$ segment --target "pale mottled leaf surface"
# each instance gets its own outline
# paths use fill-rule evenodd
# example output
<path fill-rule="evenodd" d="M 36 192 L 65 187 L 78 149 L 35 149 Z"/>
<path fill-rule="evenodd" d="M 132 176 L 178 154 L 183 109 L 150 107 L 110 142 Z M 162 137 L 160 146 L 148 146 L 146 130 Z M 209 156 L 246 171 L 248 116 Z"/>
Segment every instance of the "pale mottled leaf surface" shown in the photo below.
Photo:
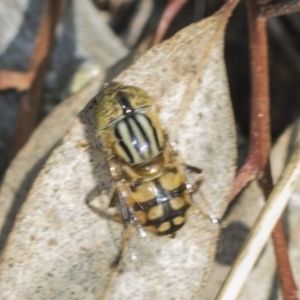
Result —
<path fill-rule="evenodd" d="M 11 163 L 9 168 L 6 172 L 0 187 L 0 226 L 1 230 L 0 243 L 0 249 L 2 249 L 12 226 L 14 221 L 14 217 L 24 200 L 34 180 L 53 149 L 61 140 L 63 136 L 74 121 L 79 112 L 87 105 L 88 99 L 94 96 L 99 90 L 103 78 L 103 74 L 88 84 L 83 90 L 75 95 L 70 97 L 57 106 L 53 112 L 41 123 L 31 136 L 26 144 L 17 155 Z"/>
<path fill-rule="evenodd" d="M 219 227 L 214 225 L 207 216 L 207 208 L 200 202 L 201 214 L 191 213 L 186 224 L 173 239 L 166 237 L 158 237 L 148 234 L 149 242 L 135 234 L 130 241 L 129 248 L 121 263 L 121 273 L 115 273 L 109 266 L 119 251 L 122 233 L 122 225 L 98 216 L 89 209 L 85 201 L 92 198 L 99 198 L 100 191 L 111 187 L 111 179 L 103 154 L 94 148 L 102 148 L 94 136 L 93 101 L 81 114 L 68 133 L 59 147 L 54 151 L 37 179 L 21 212 L 4 253 L 0 271 L 0 294 L 2 299 L 38 299 L 42 298 L 49 299 L 104 299 L 104 291 L 107 299 L 199 299 L 201 290 L 207 279 L 218 236 Z M 234 126 L 223 59 L 223 36 L 227 17 L 219 13 L 211 17 L 188 27 L 166 42 L 149 51 L 129 69 L 115 79 L 121 83 L 140 87 L 152 96 L 159 111 L 159 117 L 172 140 L 176 142 L 183 162 L 199 167 L 203 170 L 205 180 L 201 188 L 216 214 L 221 217 L 226 207 L 226 199 L 234 176 L 236 155 Z M 131 254 L 136 254 L 137 260 L 133 263 Z"/>

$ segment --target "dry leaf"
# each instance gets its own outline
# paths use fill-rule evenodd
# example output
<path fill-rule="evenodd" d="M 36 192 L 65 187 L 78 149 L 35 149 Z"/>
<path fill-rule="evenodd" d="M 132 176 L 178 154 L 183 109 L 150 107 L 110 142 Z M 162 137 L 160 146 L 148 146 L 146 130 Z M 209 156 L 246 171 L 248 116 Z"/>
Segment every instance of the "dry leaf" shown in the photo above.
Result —
<path fill-rule="evenodd" d="M 191 213 L 186 224 L 173 239 L 166 237 L 156 237 L 149 233 L 148 239 L 141 239 L 136 233 L 130 241 L 129 249 L 121 262 L 121 272 L 117 273 L 109 266 L 119 252 L 123 230 L 121 224 L 100 217 L 91 211 L 85 202 L 88 198 L 99 197 L 100 191 L 111 188 L 111 179 L 103 153 L 94 150 L 102 147 L 94 137 L 93 102 L 83 112 L 65 137 L 62 144 L 55 150 L 37 179 L 19 216 L 4 253 L 0 273 L 0 294 L 3 299 L 104 299 L 104 294 L 109 299 L 188 299 L 199 298 L 200 292 L 207 278 L 218 237 L 218 226 L 213 225 L 207 215 L 207 209 L 201 201 L 201 215 Z M 178 33 L 173 38 L 149 51 L 129 69 L 115 79 L 121 83 L 141 87 L 153 98 L 159 110 L 159 116 L 164 126 L 168 130 L 172 140 L 176 142 L 181 156 L 185 163 L 201 168 L 206 178 L 201 188 L 217 216 L 221 217 L 226 206 L 226 199 L 234 177 L 236 152 L 235 143 L 235 132 L 223 59 L 223 36 L 228 14 L 224 10 L 211 17 L 192 25 Z M 138 260 L 132 261 L 131 254 L 136 254 Z"/>

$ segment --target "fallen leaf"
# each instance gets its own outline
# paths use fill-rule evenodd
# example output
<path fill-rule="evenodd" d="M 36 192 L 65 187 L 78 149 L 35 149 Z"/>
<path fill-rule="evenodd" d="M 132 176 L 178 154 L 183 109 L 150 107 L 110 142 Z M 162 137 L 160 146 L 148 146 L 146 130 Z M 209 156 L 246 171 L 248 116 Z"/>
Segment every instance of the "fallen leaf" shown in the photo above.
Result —
<path fill-rule="evenodd" d="M 52 154 L 36 181 L 20 213 L 3 255 L 0 271 L 0 294 L 2 299 L 60 299 L 125 299 L 191 299 L 198 298 L 208 276 L 210 266 L 214 257 L 219 228 L 209 220 L 207 207 L 201 202 L 201 215 L 191 213 L 185 226 L 176 234 L 176 238 L 158 237 L 148 233 L 148 239 L 142 239 L 136 234 L 130 240 L 129 249 L 121 261 L 121 272 L 117 273 L 109 266 L 119 252 L 123 232 L 122 225 L 98 216 L 84 203 L 88 198 L 99 197 L 101 190 L 110 190 L 112 183 L 100 143 L 94 136 L 95 129 L 93 115 L 94 101 L 92 101 L 73 125 L 61 144 Z M 223 44 L 224 32 L 229 13 L 223 9 L 213 16 L 186 28 L 164 43 L 153 48 L 127 70 L 114 80 L 124 84 L 137 86 L 145 90 L 154 100 L 164 127 L 177 146 L 184 163 L 203 169 L 205 179 L 201 189 L 217 217 L 221 217 L 227 205 L 226 198 L 230 190 L 235 172 L 236 149 L 235 142 L 235 131 L 223 58 Z M 136 261 L 131 261 L 134 253 L 137 257 Z"/>

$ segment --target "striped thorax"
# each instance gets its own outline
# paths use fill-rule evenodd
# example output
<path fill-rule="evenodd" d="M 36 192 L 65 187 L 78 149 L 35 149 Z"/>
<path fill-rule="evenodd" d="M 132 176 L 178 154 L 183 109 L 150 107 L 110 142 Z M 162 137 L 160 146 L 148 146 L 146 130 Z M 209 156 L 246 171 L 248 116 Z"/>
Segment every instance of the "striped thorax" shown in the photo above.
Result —
<path fill-rule="evenodd" d="M 191 204 L 191 192 L 188 188 L 182 167 L 170 145 L 155 112 L 152 99 L 141 89 L 131 86 L 126 86 L 116 83 L 110 83 L 96 98 L 95 115 L 97 134 L 101 139 L 106 152 L 109 166 L 117 187 L 116 191 L 122 219 L 125 224 L 134 220 L 159 235 L 173 234 L 184 225 L 187 210 Z"/>

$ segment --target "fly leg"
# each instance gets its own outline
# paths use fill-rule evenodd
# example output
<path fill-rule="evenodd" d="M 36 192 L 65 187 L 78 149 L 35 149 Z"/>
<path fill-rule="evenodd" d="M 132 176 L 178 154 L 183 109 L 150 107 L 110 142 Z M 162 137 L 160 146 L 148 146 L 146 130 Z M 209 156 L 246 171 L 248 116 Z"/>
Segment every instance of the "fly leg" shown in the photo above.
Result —
<path fill-rule="evenodd" d="M 113 293 L 115 283 L 120 273 L 121 267 L 121 263 L 123 258 L 126 254 L 129 248 L 129 244 L 133 231 L 133 224 L 131 223 L 127 220 L 129 222 L 125 222 L 123 219 L 124 228 L 122 240 L 120 250 L 118 254 L 115 258 L 110 265 L 111 269 L 110 275 L 109 275 L 107 284 L 106 285 L 100 295 L 98 295 L 97 299 L 100 299 L 107 300 L 111 299 L 111 296 Z"/>
<path fill-rule="evenodd" d="M 116 256 L 110 264 L 111 270 L 108 282 L 98 298 L 101 299 L 106 300 L 110 299 L 114 289 L 114 285 L 120 273 L 122 266 L 122 261 L 129 251 L 132 260 L 136 260 L 136 254 L 130 250 L 130 242 L 134 232 L 137 229 L 142 237 L 146 235 L 144 229 L 136 216 L 133 208 L 128 203 L 128 197 L 130 192 L 130 188 L 125 180 L 121 180 L 116 183 L 114 190 L 111 195 L 111 202 L 113 206 L 117 209 L 119 221 L 123 224 L 124 228 L 120 246 L 120 250 Z M 133 183 L 139 184 L 134 181 Z"/>
<path fill-rule="evenodd" d="M 116 187 L 113 187 L 109 194 L 105 191 L 101 192 L 99 196 L 99 190 L 94 190 L 86 197 L 85 201 L 87 205 L 93 212 L 102 217 L 109 220 L 113 220 L 119 222 L 121 222 L 120 214 L 115 206 L 115 204 L 117 196 L 117 192 Z"/>
<path fill-rule="evenodd" d="M 214 225 L 215 224 L 220 225 L 220 221 L 217 217 L 213 211 L 209 202 L 206 198 L 204 194 L 201 192 L 200 187 L 204 180 L 204 177 L 201 169 L 193 166 L 187 165 L 185 165 L 185 173 L 188 180 L 186 184 L 187 188 L 192 195 L 194 195 L 198 193 L 205 206 L 208 213 L 208 215 Z M 192 173 L 196 173 L 199 174 L 197 179 L 193 179 Z"/>
<path fill-rule="evenodd" d="M 120 250 L 118 254 L 112 262 L 110 266 L 112 267 L 110 268 L 119 269 L 120 267 L 120 263 L 122 259 L 126 254 L 129 248 L 129 244 L 131 236 L 132 236 L 133 228 L 133 224 L 129 223 L 128 223 L 124 229 L 121 245 Z M 136 258 L 135 257 L 135 256 L 132 252 L 131 255 L 132 259 Z"/>
<path fill-rule="evenodd" d="M 111 264 L 111 268 L 114 268 L 119 269 L 121 260 L 125 256 L 128 251 L 130 251 L 130 256 L 133 261 L 134 261 L 138 258 L 134 252 L 131 252 L 131 250 L 129 246 L 130 240 L 132 236 L 135 229 L 137 229 L 141 237 L 147 237 L 146 233 L 144 229 L 137 219 L 135 215 L 131 213 L 129 208 L 130 216 L 130 222 L 129 220 L 125 220 L 123 219 L 124 230 L 120 249 L 119 253 Z"/>
<path fill-rule="evenodd" d="M 103 218 L 120 222 L 121 221 L 120 216 L 114 204 L 117 196 L 116 188 L 114 183 L 114 185 L 109 192 L 105 191 L 99 192 L 99 188 L 95 188 L 91 191 L 90 191 L 85 200 L 88 207 L 94 212 Z M 93 151 L 106 156 L 109 168 L 113 178 L 115 182 L 119 179 L 120 175 L 120 169 L 119 165 L 115 156 L 111 154 L 111 152 L 104 149 L 99 148 L 83 142 L 77 143 L 77 147 L 82 148 L 88 151 Z"/>
<path fill-rule="evenodd" d="M 182 164 L 184 173 L 187 180 L 186 185 L 187 190 L 188 190 L 192 197 L 192 199 L 194 199 L 193 195 L 198 194 L 203 201 L 205 205 L 208 212 L 209 217 L 214 224 L 220 224 L 220 222 L 213 211 L 209 203 L 206 199 L 202 192 L 201 193 L 200 187 L 203 181 L 204 181 L 204 177 L 201 169 L 197 167 L 185 164 L 182 160 L 176 147 L 176 144 L 171 142 L 170 141 L 168 137 L 167 133 L 164 133 L 165 138 L 167 142 L 167 147 L 169 148 L 171 159 L 179 161 Z M 194 206 L 198 211 L 199 209 L 199 205 L 193 201 L 192 206 Z M 194 178 L 193 173 L 197 175 L 197 179 Z"/>
<path fill-rule="evenodd" d="M 147 236 L 145 231 L 143 227 L 140 223 L 136 215 L 133 207 L 129 205 L 127 200 L 130 195 L 131 191 L 126 182 L 123 180 L 117 184 L 116 190 L 118 191 L 118 195 L 117 199 L 116 206 L 118 206 L 118 211 L 122 222 L 124 227 L 124 234 L 119 255 L 118 256 L 113 263 L 113 267 L 114 266 L 119 263 L 122 257 L 127 252 L 128 246 L 129 241 L 132 235 L 133 229 L 136 229 L 143 238 Z M 132 260 L 136 260 L 136 256 L 134 253 L 130 253 Z"/>
<path fill-rule="evenodd" d="M 119 222 L 123 221 L 122 220 L 120 212 L 117 207 L 119 195 L 119 191 L 117 187 L 122 181 L 122 173 L 121 168 L 118 161 L 116 157 L 110 154 L 107 160 L 108 164 L 113 180 L 114 185 L 109 193 L 105 191 L 101 192 L 97 202 L 93 200 L 96 197 L 88 197 L 86 200 L 87 205 L 96 213 L 101 216 Z M 99 206 L 100 202 L 102 204 Z"/>
<path fill-rule="evenodd" d="M 122 213 L 122 219 L 124 227 L 123 235 L 121 243 L 120 250 L 118 254 L 112 262 L 110 266 L 111 266 L 111 272 L 107 283 L 101 294 L 98 298 L 100 299 L 107 300 L 111 299 L 111 296 L 113 292 L 115 283 L 120 273 L 122 265 L 122 260 L 126 255 L 129 250 L 132 261 L 136 259 L 135 253 L 131 252 L 129 244 L 134 231 L 135 227 L 139 228 L 139 225 L 144 232 L 144 230 L 139 223 L 135 215 L 133 210 L 124 203 L 122 197 L 121 197 L 119 205 L 124 207 L 120 209 Z"/>
<path fill-rule="evenodd" d="M 203 174 L 202 169 L 195 167 L 190 165 L 184 164 L 184 166 L 186 177 L 191 177 L 188 179 L 190 179 L 189 181 L 193 182 L 192 188 L 192 192 L 197 192 L 199 189 L 201 185 L 204 180 L 204 178 Z M 191 173 L 195 173 L 198 175 L 197 178 L 198 179 L 194 179 L 191 174 Z"/>

